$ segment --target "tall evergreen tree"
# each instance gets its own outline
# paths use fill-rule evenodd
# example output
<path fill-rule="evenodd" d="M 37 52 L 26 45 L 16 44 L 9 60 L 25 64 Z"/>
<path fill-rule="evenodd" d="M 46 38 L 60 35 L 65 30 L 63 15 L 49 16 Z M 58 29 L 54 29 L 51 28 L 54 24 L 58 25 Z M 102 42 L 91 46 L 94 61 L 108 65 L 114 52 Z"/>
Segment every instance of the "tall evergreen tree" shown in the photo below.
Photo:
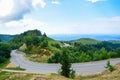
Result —
<path fill-rule="evenodd" d="M 44 32 L 43 36 L 46 37 L 47 37 L 46 33 Z"/>
<path fill-rule="evenodd" d="M 61 74 L 62 75 L 66 77 L 69 77 L 74 78 L 75 76 L 75 70 L 74 72 L 71 68 L 71 66 L 69 54 L 69 50 L 68 52 L 65 48 L 63 51 L 63 53 L 61 57 L 61 66 L 62 64 L 61 69 L 62 69 Z"/>

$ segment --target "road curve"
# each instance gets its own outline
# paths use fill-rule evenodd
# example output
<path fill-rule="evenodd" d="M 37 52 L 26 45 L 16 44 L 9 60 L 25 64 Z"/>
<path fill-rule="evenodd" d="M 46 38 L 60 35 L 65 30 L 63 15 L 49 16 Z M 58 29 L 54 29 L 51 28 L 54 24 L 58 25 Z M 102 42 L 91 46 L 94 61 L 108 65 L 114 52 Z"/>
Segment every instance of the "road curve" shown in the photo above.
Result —
<path fill-rule="evenodd" d="M 25 53 L 15 50 L 12 50 L 11 53 L 11 57 L 10 61 L 16 65 L 17 66 L 21 66 L 19 67 L 23 68 L 27 70 L 24 72 L 31 73 L 39 73 L 43 74 L 50 73 L 58 73 L 59 68 L 60 70 L 61 65 L 59 64 L 55 64 L 41 63 L 33 62 L 25 59 L 24 57 Z M 105 70 L 105 65 L 107 60 L 103 60 L 103 61 L 90 62 L 82 63 L 74 63 L 72 64 L 72 68 L 75 70 L 77 75 L 89 75 L 98 74 Z M 112 65 L 114 65 L 120 62 L 120 58 L 116 58 L 118 59 L 111 59 L 110 61 Z"/>

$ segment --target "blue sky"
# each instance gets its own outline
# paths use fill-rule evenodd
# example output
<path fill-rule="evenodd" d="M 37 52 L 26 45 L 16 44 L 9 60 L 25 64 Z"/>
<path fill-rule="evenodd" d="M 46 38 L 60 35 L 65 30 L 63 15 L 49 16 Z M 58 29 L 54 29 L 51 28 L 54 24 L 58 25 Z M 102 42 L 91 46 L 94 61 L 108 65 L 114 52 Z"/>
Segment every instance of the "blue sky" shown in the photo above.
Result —
<path fill-rule="evenodd" d="M 0 0 L 0 34 L 18 34 L 27 30 L 36 29 L 38 29 L 42 31 L 42 32 L 46 32 L 48 34 L 120 34 L 120 0 Z"/>

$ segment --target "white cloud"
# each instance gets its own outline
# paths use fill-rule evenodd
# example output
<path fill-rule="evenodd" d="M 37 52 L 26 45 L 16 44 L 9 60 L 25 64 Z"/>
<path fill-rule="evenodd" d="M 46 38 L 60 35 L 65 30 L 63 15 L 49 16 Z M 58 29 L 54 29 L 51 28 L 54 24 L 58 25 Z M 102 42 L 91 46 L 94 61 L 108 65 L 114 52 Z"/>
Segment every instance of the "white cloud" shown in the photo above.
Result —
<path fill-rule="evenodd" d="M 25 14 L 40 8 L 44 8 L 46 5 L 45 0 L 0 0 L 0 31 L 1 29 L 0 33 L 3 34 L 1 33 L 8 34 L 18 34 L 23 32 L 27 30 L 35 29 L 39 29 L 39 30 L 47 32 L 44 30 L 48 29 L 46 27 L 46 23 L 43 22 L 38 20 L 25 18 L 25 16 L 24 18 Z"/>
<path fill-rule="evenodd" d="M 44 0 L 1 0 L 0 5 L 0 21 L 5 22 L 13 20 L 18 20 L 23 18 L 25 14 L 30 12 L 34 9 L 40 6 L 40 7 L 44 8 L 46 4 Z"/>
<path fill-rule="evenodd" d="M 46 32 L 48 34 L 120 34 L 120 16 L 116 16 L 118 17 L 104 18 L 95 19 L 95 21 L 94 21 L 90 23 L 91 22 L 81 23 L 77 24 L 73 26 L 69 25 L 62 25 L 62 28 L 61 25 L 58 25 L 57 27 L 54 25 L 47 24 L 44 22 L 38 21 L 40 20 L 30 19 L 25 19 L 17 21 L 12 21 L 2 24 L 0 22 L 0 27 L 1 25 L 0 30 L 1 30 L 0 33 L 9 34 L 18 34 L 28 30 L 37 29 L 41 30 L 42 32 Z M 2 27 L 3 26 L 5 27 Z"/>
<path fill-rule="evenodd" d="M 103 1 L 107 1 L 105 0 L 86 0 L 93 3 Z"/>
<path fill-rule="evenodd" d="M 50 3 L 57 5 L 61 4 L 60 3 L 59 1 L 55 0 L 54 0 Z"/>
<path fill-rule="evenodd" d="M 53 28 L 46 28 L 48 29 L 47 32 L 47 33 L 52 34 L 120 34 L 120 16 L 116 16 L 118 17 L 104 18 L 94 19 L 95 21 L 90 20 L 92 21 L 87 21 L 84 23 L 79 22 L 78 24 L 73 25 L 69 24 L 71 25 L 62 25 L 62 28 L 61 25 L 59 25 L 56 27 L 50 26 Z"/>
<path fill-rule="evenodd" d="M 13 1 L 11 0 L 1 0 L 0 3 L 0 17 L 2 17 L 9 14 L 11 11 L 13 7 Z M 7 1 L 7 2 L 6 3 L 6 1 Z M 7 8 L 7 6 L 8 6 L 8 7 Z"/>
<path fill-rule="evenodd" d="M 44 0 L 32 0 L 32 5 L 35 9 L 36 8 L 40 5 L 43 9 L 46 5 L 46 4 Z"/>
<path fill-rule="evenodd" d="M 105 18 L 101 18 L 97 19 L 93 22 L 85 24 L 81 23 L 77 25 L 75 25 L 73 29 L 73 26 L 71 29 L 69 28 L 71 31 L 72 32 L 78 34 L 76 33 L 87 34 L 120 34 L 120 30 L 119 32 L 120 28 L 120 16 L 116 16 L 118 17 Z"/>
<path fill-rule="evenodd" d="M 34 19 L 23 19 L 23 20 L 19 20 L 19 21 L 11 21 L 6 23 L 4 23 L 4 30 L 3 30 L 4 32 L 2 32 L 7 34 L 18 34 L 28 30 L 38 29 L 45 32 L 47 28 L 46 28 L 47 24 L 43 22 L 37 20 L 34 20 Z M 7 29 L 5 30 L 5 29 Z M 6 30 L 8 30 L 6 31 Z M 1 28 L 1 27 L 0 27 Z"/>

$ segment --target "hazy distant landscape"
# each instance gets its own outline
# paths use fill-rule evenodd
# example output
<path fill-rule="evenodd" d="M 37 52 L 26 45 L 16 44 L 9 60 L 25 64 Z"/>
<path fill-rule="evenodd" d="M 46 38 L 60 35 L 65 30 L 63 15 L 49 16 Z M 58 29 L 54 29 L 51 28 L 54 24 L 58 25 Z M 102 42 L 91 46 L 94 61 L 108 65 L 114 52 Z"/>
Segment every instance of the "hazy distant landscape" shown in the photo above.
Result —
<path fill-rule="evenodd" d="M 57 35 L 47 35 L 50 37 L 56 40 L 61 40 L 65 41 L 78 39 L 81 38 L 89 38 L 99 40 L 120 40 L 120 35 L 113 34 L 109 35 L 111 34 L 106 35 L 105 33 L 105 35 L 103 34 L 99 35 L 99 34 L 94 35 L 96 34 L 87 34 L 89 35 L 85 34 L 81 35 L 83 34 L 67 34 L 69 35 L 65 34 L 59 34 Z"/>
<path fill-rule="evenodd" d="M 81 38 L 89 38 L 103 41 L 104 40 L 114 40 L 119 41 L 120 39 L 120 35 L 113 34 L 109 35 L 111 34 L 106 35 L 100 34 L 102 35 L 98 35 L 90 34 L 92 35 L 88 34 L 90 35 L 84 34 L 55 34 L 51 35 L 47 35 L 50 37 L 56 40 L 63 41 L 75 40 Z M 7 41 L 8 41 L 15 37 L 17 35 L 10 35 L 0 34 L 0 39 L 1 39 L 6 42 Z"/>

